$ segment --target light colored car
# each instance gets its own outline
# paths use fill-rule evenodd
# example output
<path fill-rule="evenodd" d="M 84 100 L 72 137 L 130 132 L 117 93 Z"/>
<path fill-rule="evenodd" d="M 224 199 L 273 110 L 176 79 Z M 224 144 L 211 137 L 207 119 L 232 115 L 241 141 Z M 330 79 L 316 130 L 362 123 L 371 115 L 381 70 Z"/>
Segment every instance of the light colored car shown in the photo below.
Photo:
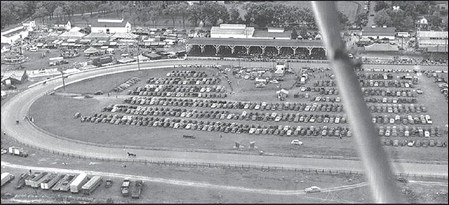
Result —
<path fill-rule="evenodd" d="M 321 192 L 321 189 L 319 187 L 315 186 L 310 186 L 312 187 L 305 188 L 304 192 L 305 191 L 307 193 L 312 193 Z"/>
<path fill-rule="evenodd" d="M 298 140 L 294 139 L 296 140 L 292 140 L 291 143 L 293 145 L 301 145 L 304 143 L 302 141 Z"/>

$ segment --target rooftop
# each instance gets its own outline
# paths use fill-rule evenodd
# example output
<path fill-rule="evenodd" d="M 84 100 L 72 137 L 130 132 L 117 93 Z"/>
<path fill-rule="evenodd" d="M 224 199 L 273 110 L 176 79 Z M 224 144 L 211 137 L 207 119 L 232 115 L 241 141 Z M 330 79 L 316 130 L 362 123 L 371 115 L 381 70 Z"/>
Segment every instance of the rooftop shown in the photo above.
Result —
<path fill-rule="evenodd" d="M 429 37 L 442 38 L 446 38 L 447 40 L 448 36 L 448 32 L 446 31 L 417 31 L 417 37 Z"/>
<path fill-rule="evenodd" d="M 91 23 L 91 27 L 125 27 L 127 22 L 122 19 L 121 20 L 107 19 L 98 19 L 98 21 L 97 22 L 93 22 Z"/>
<path fill-rule="evenodd" d="M 2 33 L 1 35 L 6 37 L 10 37 L 12 36 L 20 33 L 27 30 L 24 26 L 20 26 L 20 27 L 15 28 Z"/>
<path fill-rule="evenodd" d="M 250 37 L 253 35 L 254 31 L 254 27 L 236 28 L 228 28 L 216 27 L 212 27 L 210 32 L 212 36 L 213 35 L 218 35 L 222 34 L 231 35 L 244 35 Z"/>
<path fill-rule="evenodd" d="M 253 36 L 255 38 L 264 38 L 262 37 L 271 38 L 291 38 L 291 35 L 292 31 L 278 32 L 270 32 L 266 30 L 255 30 Z"/>
<path fill-rule="evenodd" d="M 396 33 L 396 28 L 394 27 L 376 27 L 374 28 L 370 27 L 366 27 L 362 29 L 362 34 L 363 36 L 378 35 L 393 35 L 393 37 Z"/>
<path fill-rule="evenodd" d="M 186 44 L 199 45 L 212 45 L 235 46 L 271 46 L 276 47 L 274 46 L 289 47 L 302 47 L 306 46 L 315 47 L 324 47 L 324 46 L 321 40 L 289 40 L 279 39 L 274 41 L 270 39 L 254 39 L 250 38 L 246 39 L 232 38 L 193 38 L 187 40 Z"/>

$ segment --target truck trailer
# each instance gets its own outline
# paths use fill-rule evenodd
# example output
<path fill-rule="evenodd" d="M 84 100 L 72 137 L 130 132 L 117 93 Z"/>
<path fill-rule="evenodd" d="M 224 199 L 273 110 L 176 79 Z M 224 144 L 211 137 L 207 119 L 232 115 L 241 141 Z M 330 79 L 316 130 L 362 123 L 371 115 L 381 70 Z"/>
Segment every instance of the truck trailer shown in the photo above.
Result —
<path fill-rule="evenodd" d="M 59 191 L 60 188 L 63 182 L 67 182 L 68 181 L 72 179 L 70 178 L 74 178 L 74 175 L 66 174 L 67 175 L 63 175 L 62 179 L 57 182 L 51 189 L 54 191 Z"/>
<path fill-rule="evenodd" d="M 30 180 L 29 186 L 37 188 L 38 187 L 37 185 L 37 181 L 38 181 L 44 177 L 44 176 L 48 174 L 47 172 L 41 172 L 43 173 L 39 173 L 34 177 Z"/>
<path fill-rule="evenodd" d="M 31 175 L 28 172 L 26 173 L 22 173 L 19 178 L 16 184 L 16 188 L 15 186 L 16 189 L 20 189 L 24 187 L 25 185 L 25 180 Z"/>
<path fill-rule="evenodd" d="M 85 195 L 90 195 L 95 189 L 101 185 L 102 181 L 102 177 L 100 176 L 95 176 L 91 178 L 87 183 L 83 185 L 81 189 L 82 191 Z"/>
<path fill-rule="evenodd" d="M 39 172 L 35 172 L 31 174 L 25 179 L 25 185 L 27 186 L 31 186 L 32 180 L 42 174 Z"/>
<path fill-rule="evenodd" d="M 62 182 L 62 185 L 61 183 L 59 191 L 68 192 L 70 189 L 70 184 L 76 179 L 76 175 L 71 175 L 68 179 L 67 181 Z"/>
<path fill-rule="evenodd" d="M 35 188 L 39 188 L 41 187 L 41 183 L 45 182 L 47 180 L 51 177 L 52 173 L 46 173 L 42 178 L 36 181 L 35 180 L 35 184 L 34 182 L 31 187 Z"/>
<path fill-rule="evenodd" d="M 75 193 L 79 193 L 81 190 L 81 188 L 88 180 L 87 174 L 83 172 L 84 173 L 79 174 L 75 179 L 70 185 L 70 192 Z"/>
<path fill-rule="evenodd" d="M 41 184 L 41 189 L 46 190 L 48 190 L 53 186 L 61 179 L 62 179 L 63 175 L 59 174 L 53 174 L 53 175 L 43 182 Z"/>
<path fill-rule="evenodd" d="M 15 176 L 9 173 L 2 173 L 1 176 L 1 187 L 2 187 L 6 184 L 12 181 L 15 177 Z"/>
<path fill-rule="evenodd" d="M 24 152 L 23 148 L 13 147 L 9 147 L 8 149 L 8 153 L 12 155 L 24 157 L 27 157 L 28 155 L 28 153 Z"/>

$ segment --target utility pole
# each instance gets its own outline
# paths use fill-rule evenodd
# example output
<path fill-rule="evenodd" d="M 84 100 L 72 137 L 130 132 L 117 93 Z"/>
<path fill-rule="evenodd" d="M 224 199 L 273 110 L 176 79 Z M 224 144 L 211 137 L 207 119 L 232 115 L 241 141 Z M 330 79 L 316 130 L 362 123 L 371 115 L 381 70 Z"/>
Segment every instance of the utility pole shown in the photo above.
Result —
<path fill-rule="evenodd" d="M 63 71 L 59 71 L 61 72 L 61 76 L 63 84 L 63 89 L 65 92 L 65 78 L 69 77 L 68 76 L 64 76 L 64 75 Z"/>
<path fill-rule="evenodd" d="M 137 56 L 138 54 L 137 59 L 138 69 L 140 72 L 140 46 L 138 45 L 139 41 L 137 43 L 138 52 Z"/>
<path fill-rule="evenodd" d="M 62 68 L 58 68 L 58 70 L 61 74 L 61 76 L 63 83 L 63 88 L 65 92 L 65 78 L 69 77 L 68 76 L 64 76 L 64 72 L 63 72 L 65 69 L 61 67 Z"/>

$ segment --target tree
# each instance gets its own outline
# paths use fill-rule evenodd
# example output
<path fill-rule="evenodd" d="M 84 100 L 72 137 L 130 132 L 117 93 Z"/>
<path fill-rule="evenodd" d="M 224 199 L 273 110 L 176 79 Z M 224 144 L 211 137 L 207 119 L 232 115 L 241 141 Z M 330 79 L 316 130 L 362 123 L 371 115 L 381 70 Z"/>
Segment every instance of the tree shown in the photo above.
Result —
<path fill-rule="evenodd" d="M 407 16 L 402 23 L 401 30 L 405 31 L 409 31 L 414 29 L 415 26 L 413 18 L 411 16 Z"/>
<path fill-rule="evenodd" d="M 339 11 L 338 10 L 338 15 L 339 21 L 341 28 L 344 28 L 347 24 L 349 20 L 347 16 L 341 12 Z"/>
<path fill-rule="evenodd" d="M 367 25 L 368 17 L 368 13 L 360 13 L 356 16 L 355 20 L 355 24 L 359 27 L 365 27 Z"/>
<path fill-rule="evenodd" d="M 308 39 L 309 37 L 308 32 L 306 28 L 301 28 L 300 33 L 299 33 L 302 38 L 304 39 Z"/>
<path fill-rule="evenodd" d="M 64 11 L 62 7 L 60 6 L 59 6 L 54 10 L 53 15 L 55 16 L 60 20 L 61 20 L 61 16 L 65 15 L 64 14 Z"/>
<path fill-rule="evenodd" d="M 243 20 L 240 17 L 240 13 L 238 9 L 234 7 L 232 9 L 231 7 L 229 11 L 230 17 L 230 23 L 239 23 Z"/>
<path fill-rule="evenodd" d="M 202 14 L 203 13 L 205 17 L 205 19 L 211 24 L 215 26 L 220 18 L 223 22 L 227 22 L 229 18 L 229 15 L 227 9 L 224 5 L 216 3 L 217 2 L 208 2 L 204 4 L 201 10 Z M 207 22 L 203 21 L 205 24 L 206 26 L 206 23 Z"/>
<path fill-rule="evenodd" d="M 195 26 L 197 26 L 199 22 L 199 21 L 204 20 L 205 16 L 202 14 L 202 10 L 201 5 L 194 4 L 194 5 L 188 7 L 188 13 L 189 15 L 188 20 Z"/>
<path fill-rule="evenodd" d="M 389 8 L 390 6 L 387 2 L 383 1 L 376 1 L 374 9 L 375 12 L 377 12 L 381 10 Z"/>
<path fill-rule="evenodd" d="M 162 10 L 162 13 L 167 16 L 170 16 L 171 20 L 172 18 L 173 28 L 175 25 L 175 20 L 177 16 L 178 12 L 178 7 L 177 9 L 176 5 L 173 4 L 171 5 L 166 6 L 166 8 Z"/>
<path fill-rule="evenodd" d="M 39 8 L 35 11 L 35 12 L 32 17 L 35 18 L 42 18 L 42 23 L 44 23 L 44 19 L 45 19 L 44 17 L 46 16 L 48 12 L 46 8 L 45 7 L 41 7 Z"/>
<path fill-rule="evenodd" d="M 442 23 L 442 18 L 438 16 L 434 15 L 430 15 L 432 16 L 428 16 L 427 19 L 430 25 L 437 27 L 440 27 Z"/>
<path fill-rule="evenodd" d="M 385 9 L 378 12 L 377 13 L 374 19 L 375 23 L 379 26 L 383 26 L 384 25 L 388 26 L 392 26 L 392 20 L 390 16 Z"/>
<path fill-rule="evenodd" d="M 298 35 L 296 29 L 293 29 L 291 35 L 291 39 L 297 39 Z"/>
<path fill-rule="evenodd" d="M 110 10 L 110 6 L 107 4 L 103 4 L 105 3 L 101 4 L 98 6 L 98 10 L 102 13 L 104 14 L 108 11 Z"/>

